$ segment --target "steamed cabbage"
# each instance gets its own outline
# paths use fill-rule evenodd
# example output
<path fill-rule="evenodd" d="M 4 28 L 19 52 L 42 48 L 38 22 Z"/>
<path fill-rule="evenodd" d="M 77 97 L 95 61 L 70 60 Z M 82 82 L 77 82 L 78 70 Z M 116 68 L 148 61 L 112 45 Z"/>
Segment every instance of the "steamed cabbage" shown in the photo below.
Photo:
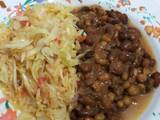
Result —
<path fill-rule="evenodd" d="M 80 31 L 76 29 L 75 25 L 78 19 L 71 14 L 71 8 L 65 7 L 60 5 L 48 4 L 41 5 L 37 5 L 30 9 L 25 12 L 23 16 L 14 17 L 11 21 L 11 26 L 7 28 L 5 25 L 0 25 L 0 84 L 5 94 L 10 101 L 12 103 L 16 110 L 20 110 L 20 115 L 18 115 L 18 120 L 69 120 L 69 112 L 71 107 L 71 103 L 76 91 L 76 83 L 78 79 L 76 74 L 75 67 L 78 63 L 78 59 L 76 55 L 79 48 L 77 42 L 75 41 L 76 37 L 80 35 Z"/>

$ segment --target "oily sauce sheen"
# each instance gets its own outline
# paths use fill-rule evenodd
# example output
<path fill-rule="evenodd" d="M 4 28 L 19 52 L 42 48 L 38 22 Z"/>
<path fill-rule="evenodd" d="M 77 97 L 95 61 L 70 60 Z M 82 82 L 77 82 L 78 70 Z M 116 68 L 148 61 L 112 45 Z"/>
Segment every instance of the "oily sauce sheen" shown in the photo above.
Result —
<path fill-rule="evenodd" d="M 122 115 L 121 115 L 123 119 L 124 120 L 138 120 L 140 116 L 144 111 L 147 107 L 147 106 L 151 100 L 154 94 L 154 89 L 153 91 L 146 94 L 141 95 L 134 97 L 133 101 L 130 107 L 128 108 L 123 112 L 122 111 Z M 152 56 L 150 57 L 154 57 L 154 56 L 153 52 L 150 46 L 146 41 L 145 39 L 146 39 L 143 35 L 142 38 L 140 41 L 142 45 L 145 49 L 147 53 L 150 53 L 148 54 Z M 132 26 L 132 23 L 128 23 L 131 24 Z M 156 65 L 155 68 L 156 70 Z"/>
<path fill-rule="evenodd" d="M 150 93 L 159 85 L 160 79 L 160 73 L 156 71 L 155 67 L 156 63 L 155 59 L 150 55 L 141 43 L 143 38 L 139 30 L 128 23 L 128 19 L 127 15 L 113 10 L 104 10 L 102 7 L 95 5 L 91 6 L 85 6 L 74 10 L 73 12 L 79 19 L 77 26 L 84 31 L 87 35 L 86 37 L 82 35 L 83 36 L 76 39 L 80 41 L 81 48 L 78 53 L 79 56 L 81 56 L 80 63 L 77 67 L 77 73 L 80 79 L 78 83 L 77 102 L 70 114 L 71 120 L 125 120 L 123 113 L 132 108 L 132 104 L 139 100 L 141 95 L 145 95 Z"/>

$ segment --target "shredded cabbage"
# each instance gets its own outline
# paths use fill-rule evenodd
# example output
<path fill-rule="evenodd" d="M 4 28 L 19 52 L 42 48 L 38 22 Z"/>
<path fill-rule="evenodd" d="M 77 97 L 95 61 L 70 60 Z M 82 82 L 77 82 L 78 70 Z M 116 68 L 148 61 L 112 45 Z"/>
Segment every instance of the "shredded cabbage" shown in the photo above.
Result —
<path fill-rule="evenodd" d="M 18 120 L 69 120 L 69 113 L 71 106 L 72 101 L 76 91 L 76 83 L 78 79 L 76 73 L 75 66 L 79 63 L 78 58 L 76 54 L 79 47 L 78 43 L 75 41 L 76 37 L 80 35 L 81 32 L 76 29 L 75 25 L 78 19 L 73 15 L 71 13 L 71 8 L 59 5 L 49 4 L 44 4 L 42 5 L 37 5 L 32 8 L 27 10 L 24 14 L 24 16 L 17 16 L 12 19 L 11 26 L 7 28 L 6 26 L 0 24 L 0 85 L 6 95 L 10 101 L 14 106 L 16 110 L 20 110 L 22 112 L 18 116 Z M 23 24 L 28 23 L 30 24 Z"/>

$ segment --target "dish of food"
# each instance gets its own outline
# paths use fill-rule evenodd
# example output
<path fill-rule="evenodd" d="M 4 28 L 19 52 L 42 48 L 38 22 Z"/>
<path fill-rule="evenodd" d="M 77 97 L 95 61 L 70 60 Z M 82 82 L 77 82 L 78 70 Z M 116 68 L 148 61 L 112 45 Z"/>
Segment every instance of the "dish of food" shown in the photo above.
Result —
<path fill-rule="evenodd" d="M 13 16 L 10 19 L 8 24 L 1 23 L 0 28 L 0 84 L 2 92 L 5 96 L 4 99 L 0 99 L 3 103 L 6 99 L 11 104 L 6 103 L 13 117 L 4 117 L 6 113 L 2 113 L 0 120 L 85 120 L 136 120 L 146 108 L 146 107 L 160 83 L 160 73 L 157 69 L 157 61 L 151 48 L 146 41 L 145 38 L 140 30 L 132 24 L 127 14 L 114 9 L 110 10 L 103 7 L 97 4 L 88 5 L 84 5 L 76 7 L 53 3 L 45 3 L 41 4 L 37 4 L 31 7 L 26 7 L 26 9 L 18 14 Z M 137 107 L 143 107 L 143 111 L 139 112 Z M 130 114 L 135 114 L 135 118 L 129 118 Z M 13 109 L 9 108 L 13 105 Z"/>
<path fill-rule="evenodd" d="M 128 16 L 117 11 L 111 10 L 105 10 L 99 6 L 85 6 L 72 12 L 81 19 L 78 21 L 77 26 L 85 31 L 87 35 L 85 40 L 80 41 L 80 49 L 78 53 L 81 55 L 80 59 L 80 63 L 77 68 L 80 79 L 78 83 L 78 96 L 77 100 L 78 102 L 75 108 L 71 113 L 71 119 L 74 120 L 81 119 L 106 120 L 121 120 L 121 112 L 126 110 L 133 102 L 136 102 L 135 96 L 146 94 L 153 90 L 153 88 L 158 86 L 160 81 L 160 73 L 154 70 L 156 64 L 155 59 L 151 57 L 147 51 L 142 44 L 144 40 L 143 39 L 139 30 L 132 26 L 128 24 Z"/>

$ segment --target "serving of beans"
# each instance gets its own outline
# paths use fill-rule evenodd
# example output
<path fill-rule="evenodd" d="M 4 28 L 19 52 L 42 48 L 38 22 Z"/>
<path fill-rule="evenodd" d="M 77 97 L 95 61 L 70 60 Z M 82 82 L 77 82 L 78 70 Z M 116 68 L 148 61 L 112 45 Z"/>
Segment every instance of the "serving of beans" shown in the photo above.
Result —
<path fill-rule="evenodd" d="M 80 55 L 82 55 L 80 59 L 80 63 L 77 67 L 77 73 L 80 79 L 78 83 L 77 102 L 70 114 L 71 120 L 121 120 L 121 113 L 127 109 L 132 103 L 133 98 L 140 95 L 147 94 L 159 85 L 160 81 L 160 73 L 155 70 L 156 63 L 155 59 L 150 56 L 140 42 L 143 38 L 139 30 L 136 28 L 128 24 L 128 19 L 127 15 L 114 10 L 104 10 L 102 7 L 95 5 L 92 6 L 84 6 L 78 9 L 75 9 L 73 12 L 79 19 L 77 26 L 85 31 L 87 35 L 85 40 L 80 42 L 81 47 L 78 53 Z"/>

